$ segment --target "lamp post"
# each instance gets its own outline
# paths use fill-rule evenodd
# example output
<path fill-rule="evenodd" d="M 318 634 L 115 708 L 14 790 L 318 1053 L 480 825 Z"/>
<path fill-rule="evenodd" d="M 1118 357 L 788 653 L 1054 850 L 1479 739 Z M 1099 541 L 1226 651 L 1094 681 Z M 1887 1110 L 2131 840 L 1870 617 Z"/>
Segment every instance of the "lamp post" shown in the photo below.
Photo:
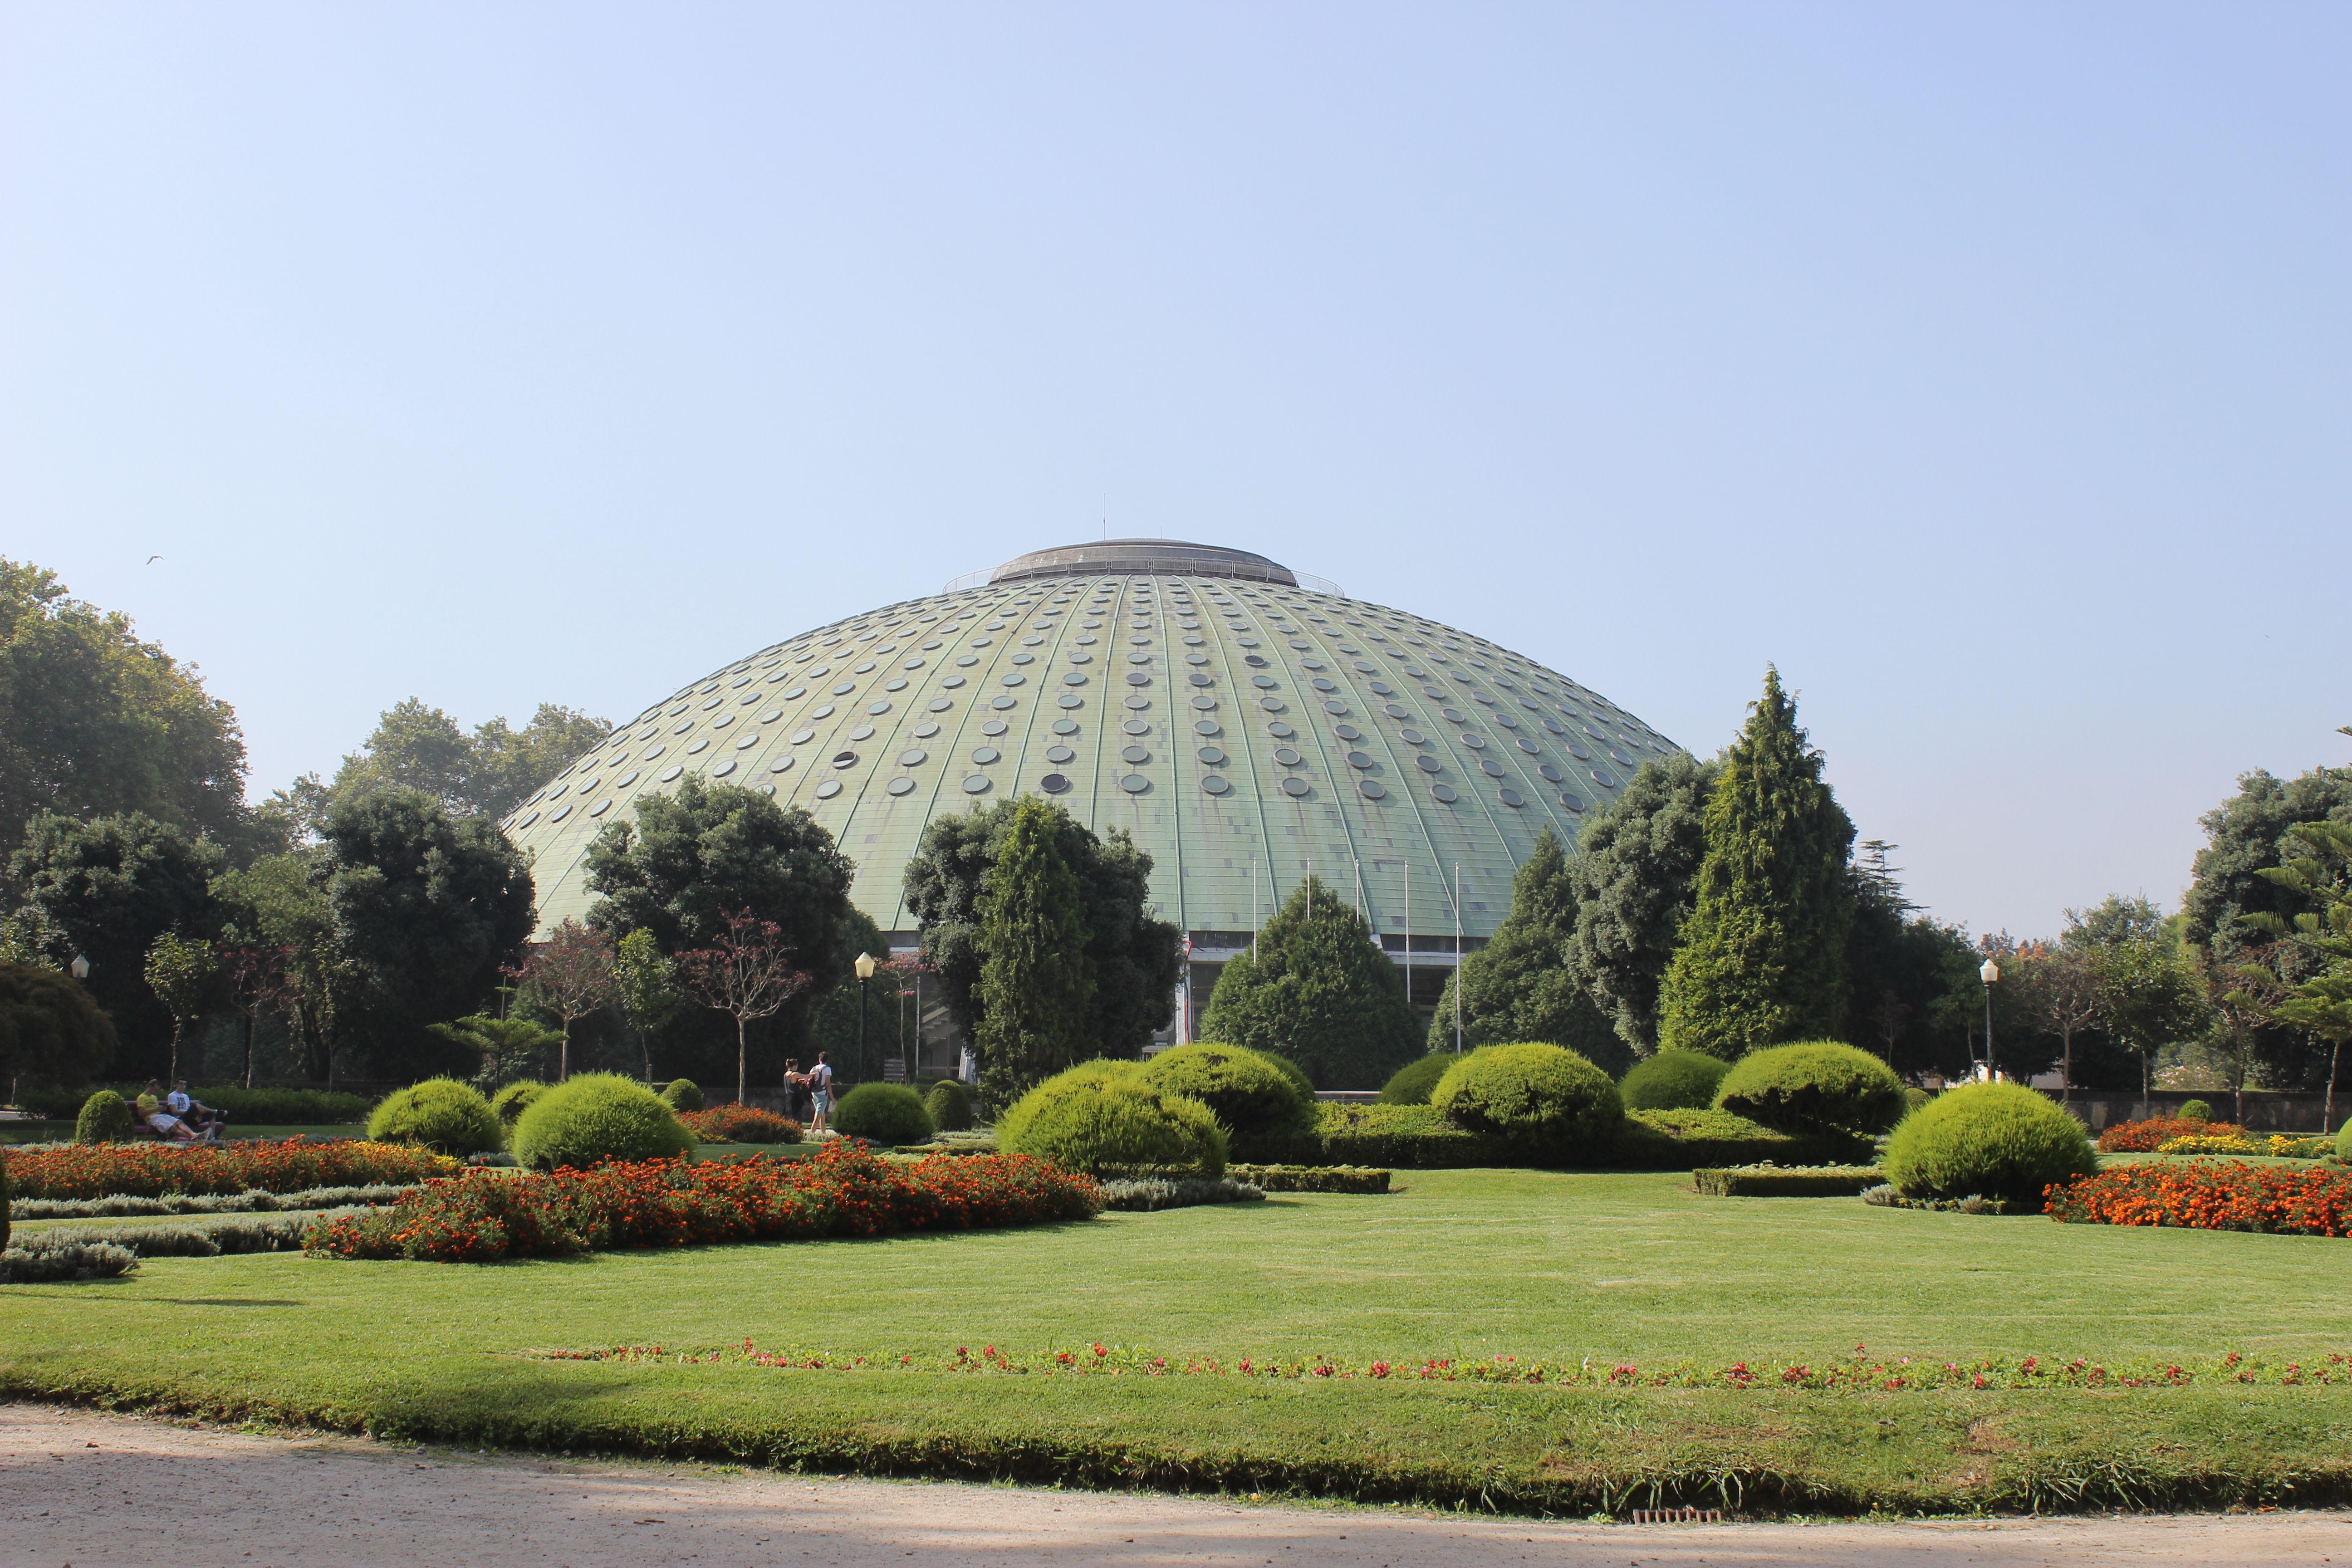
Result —
<path fill-rule="evenodd" d="M 1997 1076 L 1994 1062 L 1992 1011 L 1992 987 L 2000 980 L 2000 969 L 1994 959 L 1989 956 L 1980 967 L 1979 975 L 1984 986 L 1986 1043 L 1986 1082 L 1994 1081 Z"/>
<path fill-rule="evenodd" d="M 854 961 L 854 968 L 860 983 L 859 1000 L 857 1056 L 860 1077 L 864 1080 L 866 1021 L 867 983 L 875 972 L 878 962 L 871 955 L 862 951 Z"/>
<path fill-rule="evenodd" d="M 86 981 L 90 970 L 90 963 L 85 955 L 77 952 L 68 965 L 70 974 L 78 982 Z"/>

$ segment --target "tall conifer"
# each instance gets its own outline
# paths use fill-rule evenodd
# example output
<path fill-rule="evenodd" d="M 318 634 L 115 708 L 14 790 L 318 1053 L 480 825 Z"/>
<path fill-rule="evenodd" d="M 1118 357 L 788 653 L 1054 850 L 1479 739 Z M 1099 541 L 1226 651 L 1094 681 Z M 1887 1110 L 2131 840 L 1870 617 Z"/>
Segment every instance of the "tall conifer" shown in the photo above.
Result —
<path fill-rule="evenodd" d="M 1258 957 L 1242 953 L 1224 965 L 1201 1020 L 1200 1037 L 1280 1054 L 1302 1068 L 1318 1089 L 1376 1089 L 1420 1051 L 1421 1025 L 1405 994 L 1403 973 L 1380 947 L 1365 920 L 1317 878 L 1308 877 L 1258 932 Z"/>
<path fill-rule="evenodd" d="M 1822 758 L 1795 722 L 1795 704 L 1769 667 L 1764 689 L 1710 795 L 1705 819 L 1706 846 L 1695 907 L 1665 977 L 1660 1002 L 1662 1047 L 1699 1050 L 1729 1061 L 1762 1046 L 1835 1036 L 1841 1028 L 1847 988 L 1845 945 L 1853 913 L 1853 893 L 1847 868 L 1855 828 L 1822 778 Z"/>
<path fill-rule="evenodd" d="M 1040 1082 L 1095 1053 L 1084 1038 L 1096 985 L 1087 952 L 1089 936 L 1080 886 L 1059 845 L 1055 809 L 1035 798 L 1022 798 L 1014 811 L 994 867 L 985 879 L 979 898 L 982 1009 L 975 1040 L 981 1059 L 982 1100 L 1000 1110 Z"/>
<path fill-rule="evenodd" d="M 1569 858 L 1549 826 L 1540 833 L 1531 856 L 1515 872 L 1511 910 L 1482 949 L 1466 956 L 1459 972 L 1447 977 L 1427 1036 L 1429 1051 L 1452 1051 L 1455 1043 L 1455 988 L 1462 988 L 1462 1044 L 1466 1047 L 1487 1044 L 1548 1042 L 1577 1050 L 1605 1068 L 1621 1070 L 1631 1064 L 1632 1056 L 1566 962 L 1579 914 Z"/>

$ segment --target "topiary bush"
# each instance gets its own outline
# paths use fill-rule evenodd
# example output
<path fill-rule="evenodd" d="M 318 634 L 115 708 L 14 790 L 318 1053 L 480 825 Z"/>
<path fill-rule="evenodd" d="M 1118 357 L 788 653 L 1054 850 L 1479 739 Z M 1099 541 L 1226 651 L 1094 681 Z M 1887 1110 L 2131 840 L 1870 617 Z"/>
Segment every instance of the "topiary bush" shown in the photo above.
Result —
<path fill-rule="evenodd" d="M 370 1141 L 425 1147 L 445 1154 L 461 1156 L 503 1149 L 507 1130 L 483 1096 L 469 1085 L 448 1078 L 434 1078 L 390 1093 L 375 1106 L 367 1121 L 367 1134 Z"/>
<path fill-rule="evenodd" d="M 2209 1123 L 2214 1119 L 2211 1105 L 2200 1099 L 2191 1099 L 2183 1102 L 2178 1109 L 2177 1115 L 2180 1120 Z"/>
<path fill-rule="evenodd" d="M 1174 1047 L 1148 1062 L 1141 1078 L 1162 1091 L 1194 1099 L 1208 1106 L 1232 1136 L 1242 1138 L 1304 1131 L 1312 1124 L 1313 1094 L 1304 1091 L 1273 1055 L 1241 1047 L 1217 1043 L 1198 1043 Z"/>
<path fill-rule="evenodd" d="M 706 1098 L 699 1087 L 691 1080 L 682 1078 L 672 1080 L 660 1090 L 658 1097 L 675 1111 L 698 1111 L 707 1109 Z"/>
<path fill-rule="evenodd" d="M 858 1085 L 843 1097 L 832 1114 L 832 1126 L 840 1132 L 889 1146 L 916 1143 L 931 1138 L 936 1129 L 921 1098 L 905 1085 L 877 1082 Z"/>
<path fill-rule="evenodd" d="M 511 1083 L 499 1089 L 488 1100 L 491 1108 L 504 1128 L 510 1131 L 522 1113 L 546 1091 L 548 1086 L 542 1082 L 525 1079 Z"/>
<path fill-rule="evenodd" d="M 1926 1089 L 1916 1087 L 1906 1086 L 1904 1090 L 1906 1115 L 1932 1102 L 1934 1096 Z"/>
<path fill-rule="evenodd" d="M 130 1137 L 132 1121 L 130 1107 L 119 1094 L 110 1089 L 101 1089 L 88 1097 L 77 1117 L 75 1138 L 76 1143 L 95 1144 L 122 1141 Z"/>
<path fill-rule="evenodd" d="M 2344 1126 L 2337 1131 L 2335 1142 L 2337 1157 L 2352 1163 L 2352 1120 L 2347 1120 Z"/>
<path fill-rule="evenodd" d="M 1626 1110 L 1695 1110 L 1713 1107 L 1723 1079 L 1731 1069 L 1729 1064 L 1701 1052 L 1670 1049 L 1660 1052 L 1633 1066 L 1619 1083 L 1620 1096 Z"/>
<path fill-rule="evenodd" d="M 1432 1094 L 1431 1104 L 1450 1125 L 1466 1131 L 1500 1136 L 1543 1163 L 1568 1163 L 1599 1158 L 1612 1146 L 1623 1118 L 1622 1102 L 1611 1078 L 1580 1054 L 1551 1044 L 1528 1043 L 1493 1047 L 1463 1058 L 1447 1070 Z"/>
<path fill-rule="evenodd" d="M 924 1107 L 936 1128 L 942 1131 L 958 1131 L 970 1130 L 975 1124 L 971 1096 L 963 1084 L 951 1079 L 934 1084 L 924 1099 Z"/>
<path fill-rule="evenodd" d="M 570 1166 L 583 1169 L 609 1161 L 629 1161 L 687 1156 L 695 1142 L 668 1103 L 635 1079 L 606 1073 L 580 1074 L 546 1090 L 520 1116 L 514 1128 L 513 1149 L 519 1164 L 543 1170 Z"/>
<path fill-rule="evenodd" d="M 1042 1083 L 1007 1110 L 995 1124 L 999 1150 L 1046 1158 L 1070 1169 L 1094 1173 L 1139 1167 L 1181 1172 L 1213 1180 L 1223 1177 L 1229 1150 L 1225 1130 L 1203 1102 L 1167 1091 L 1148 1080 L 1139 1063 L 1097 1061 L 1082 1064 Z"/>
<path fill-rule="evenodd" d="M 2071 1114 L 2038 1092 L 2013 1083 L 1970 1084 L 1945 1092 L 1902 1121 L 1889 1141 L 1883 1163 L 1889 1183 L 1906 1199 L 1955 1199 L 1973 1194 L 2005 1199 L 2024 1212 L 2042 1213 L 2046 1186 L 2097 1171 L 2097 1160 L 2084 1128 Z"/>
<path fill-rule="evenodd" d="M 1907 1109 L 1902 1083 L 1884 1061 L 1865 1051 L 1838 1042 L 1820 1041 L 1769 1047 L 1753 1052 L 1732 1066 L 1718 1087 L 1714 1106 L 1784 1131 L 1801 1131 L 1843 1130 L 1875 1133 L 1892 1128 Z"/>
<path fill-rule="evenodd" d="M 1450 1068 L 1463 1058 L 1458 1054 L 1444 1052 L 1426 1055 L 1399 1069 L 1381 1089 L 1377 1103 L 1393 1105 L 1427 1105 L 1437 1084 Z"/>

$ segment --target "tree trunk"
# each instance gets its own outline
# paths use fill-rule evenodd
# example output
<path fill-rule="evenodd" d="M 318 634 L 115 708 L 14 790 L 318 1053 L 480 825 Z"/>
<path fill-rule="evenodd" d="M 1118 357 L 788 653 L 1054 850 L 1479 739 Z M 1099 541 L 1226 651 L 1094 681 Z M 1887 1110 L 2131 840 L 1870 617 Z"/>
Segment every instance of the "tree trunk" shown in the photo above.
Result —
<path fill-rule="evenodd" d="M 635 1030 L 643 1062 L 645 1081 L 649 1089 L 653 1086 L 653 1076 L 647 1036 L 643 1028 Z"/>
<path fill-rule="evenodd" d="M 568 1018 L 563 1021 L 559 1060 L 559 1082 L 567 1080 L 569 1074 L 570 1029 L 571 1024 Z"/>
<path fill-rule="evenodd" d="M 178 1070 L 183 1026 L 175 1016 L 170 1048 L 170 1068 L 166 1082 L 167 1088 L 176 1083 L 179 1075 Z"/>
<path fill-rule="evenodd" d="M 744 1018 L 738 1015 L 739 1071 L 738 1092 L 736 1103 L 740 1106 L 746 1104 L 748 1089 L 746 1028 Z"/>
<path fill-rule="evenodd" d="M 2324 1133 L 2332 1133 L 2334 1130 L 2333 1098 L 2342 1043 L 2339 1036 L 2332 1043 L 2330 1064 L 2324 1110 Z"/>
<path fill-rule="evenodd" d="M 2062 1037 L 2063 1056 L 2062 1069 L 2062 1103 L 2071 1103 L 2072 1082 L 2071 1063 L 2071 1026 L 2062 1031 Z"/>
<path fill-rule="evenodd" d="M 244 1087 L 249 1091 L 253 1087 L 256 1020 L 254 1013 L 249 1010 L 246 1013 Z"/>
<path fill-rule="evenodd" d="M 2143 1121 L 2150 1117 L 2149 1092 L 2151 1053 L 2144 1049 L 2141 1053 L 2143 1065 L 2143 1092 L 2139 1109 L 2139 1116 Z"/>

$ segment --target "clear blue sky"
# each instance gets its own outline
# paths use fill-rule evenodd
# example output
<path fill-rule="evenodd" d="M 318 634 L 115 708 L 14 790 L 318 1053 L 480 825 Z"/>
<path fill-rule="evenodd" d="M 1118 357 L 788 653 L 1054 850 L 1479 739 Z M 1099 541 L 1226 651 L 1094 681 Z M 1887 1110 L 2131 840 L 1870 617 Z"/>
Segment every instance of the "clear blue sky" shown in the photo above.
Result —
<path fill-rule="evenodd" d="M 616 716 L 758 645 L 1033 548 L 1114 531 L 1235 543 L 1482 634 L 1567 670 L 1704 754 L 1722 744 L 1777 660 L 1864 836 L 1896 840 L 1915 894 L 1943 916 L 2027 934 L 2114 889 L 2177 899 L 2207 810 L 2244 770 L 2348 762 L 2352 342 L 2352 7 L 2116 5 L 0 5 L 0 553 L 40 561 L 201 668 L 244 717 L 258 795 L 353 747 L 383 707 L 415 693 L 471 722 L 551 700 Z"/>

